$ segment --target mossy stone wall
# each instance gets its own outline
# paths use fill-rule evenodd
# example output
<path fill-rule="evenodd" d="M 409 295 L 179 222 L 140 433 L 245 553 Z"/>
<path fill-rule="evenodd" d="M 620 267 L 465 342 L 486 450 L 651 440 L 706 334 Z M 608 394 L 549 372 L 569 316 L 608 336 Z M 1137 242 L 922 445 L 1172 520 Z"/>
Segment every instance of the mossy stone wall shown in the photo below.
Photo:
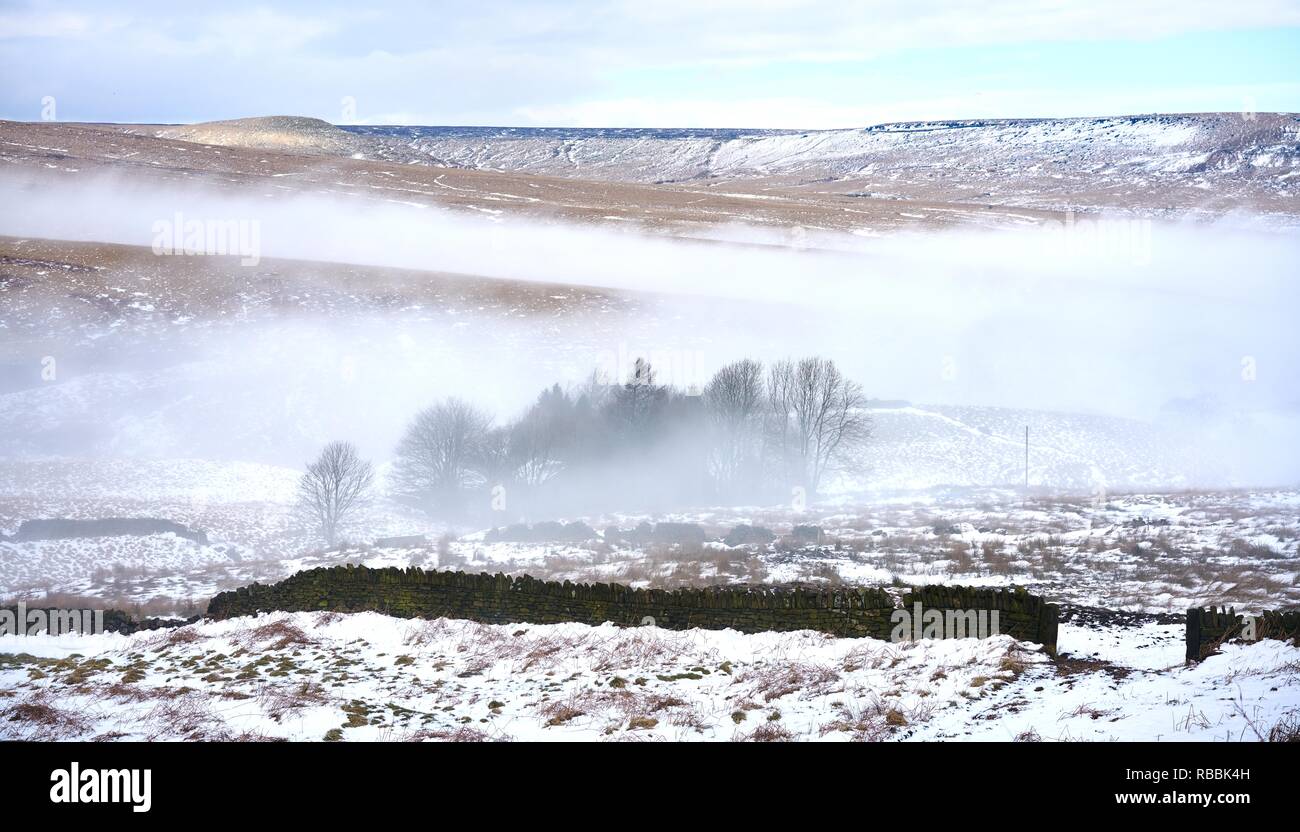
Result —
<path fill-rule="evenodd" d="M 304 571 L 273 585 L 256 584 L 217 595 L 209 604 L 208 616 L 219 619 L 271 611 L 374 611 L 401 617 L 457 618 L 495 624 L 576 622 L 598 625 L 607 621 L 627 627 L 650 623 L 669 629 L 734 629 L 744 632 L 817 630 L 838 636 L 888 638 L 896 625 L 890 619 L 897 606 L 893 597 L 880 588 L 822 588 L 767 586 L 688 588 L 671 590 L 636 589 L 617 584 L 580 584 L 498 575 L 345 565 Z M 919 601 L 925 609 L 999 610 L 999 632 L 1055 649 L 1058 608 L 1023 590 L 933 586 L 914 590 L 903 597 L 904 610 Z"/>
<path fill-rule="evenodd" d="M 1186 661 L 1197 662 L 1214 652 L 1220 644 L 1243 635 L 1244 616 L 1236 613 L 1234 608 L 1190 608 L 1187 613 L 1185 641 L 1186 645 Z M 1254 638 L 1271 638 L 1287 640 L 1300 639 L 1300 611 L 1266 611 L 1255 617 Z"/>

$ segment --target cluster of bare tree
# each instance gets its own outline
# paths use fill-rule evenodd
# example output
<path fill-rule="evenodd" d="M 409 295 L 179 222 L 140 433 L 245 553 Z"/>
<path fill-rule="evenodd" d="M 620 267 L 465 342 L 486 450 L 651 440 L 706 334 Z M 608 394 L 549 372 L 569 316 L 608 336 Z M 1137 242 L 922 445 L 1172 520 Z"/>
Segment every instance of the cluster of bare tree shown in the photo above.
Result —
<path fill-rule="evenodd" d="M 664 509 L 710 501 L 787 498 L 795 486 L 814 496 L 830 470 L 849 461 L 868 435 L 870 425 L 860 385 L 845 378 L 832 361 L 814 357 L 764 366 L 749 358 L 722 367 L 698 396 L 658 383 L 653 366 L 639 359 L 625 382 L 613 386 L 594 378 L 578 389 L 547 388 L 517 420 L 497 427 L 491 415 L 458 398 L 449 398 L 417 413 L 397 446 L 391 481 L 393 495 L 439 516 L 463 518 L 498 511 L 509 515 L 586 512 L 609 509 Z M 303 500 L 326 539 L 332 543 L 343 520 L 360 505 L 372 479 L 369 465 L 358 460 L 353 446 L 335 442 L 309 467 L 302 484 Z"/>
<path fill-rule="evenodd" d="M 764 483 L 803 487 L 808 495 L 816 494 L 829 470 L 849 457 L 869 437 L 870 423 L 860 385 L 844 377 L 832 360 L 812 356 L 795 362 L 782 360 L 770 366 L 765 373 L 760 363 L 746 358 L 720 369 L 703 391 L 704 404 L 711 423 L 710 472 L 724 492 L 744 492 L 746 484 Z"/>

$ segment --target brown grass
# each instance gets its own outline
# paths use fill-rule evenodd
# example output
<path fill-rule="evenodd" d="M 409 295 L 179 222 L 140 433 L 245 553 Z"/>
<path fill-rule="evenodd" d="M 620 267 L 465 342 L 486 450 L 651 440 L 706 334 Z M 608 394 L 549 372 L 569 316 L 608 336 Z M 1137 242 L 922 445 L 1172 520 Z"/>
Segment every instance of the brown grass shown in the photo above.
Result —
<path fill-rule="evenodd" d="M 87 729 L 87 722 L 80 714 L 51 704 L 42 695 L 38 694 L 26 700 L 14 704 L 0 711 L 0 719 L 13 723 L 18 723 L 29 727 L 32 733 L 29 739 L 50 740 L 68 739 L 83 734 Z"/>
<path fill-rule="evenodd" d="M 794 662 L 758 667 L 745 672 L 736 682 L 748 685 L 748 695 L 769 702 L 794 693 L 801 693 L 804 699 L 832 692 L 841 679 L 838 669 L 831 666 Z"/>
<path fill-rule="evenodd" d="M 266 642 L 271 642 L 268 649 L 275 650 L 282 650 L 295 645 L 309 645 L 314 643 L 300 627 L 284 619 L 278 619 L 261 625 L 253 629 L 250 635 L 250 644 L 255 643 L 266 647 Z"/>
<path fill-rule="evenodd" d="M 788 742 L 794 739 L 793 734 L 778 722 L 772 721 L 761 722 L 751 733 L 738 737 L 739 741 L 752 742 Z"/>

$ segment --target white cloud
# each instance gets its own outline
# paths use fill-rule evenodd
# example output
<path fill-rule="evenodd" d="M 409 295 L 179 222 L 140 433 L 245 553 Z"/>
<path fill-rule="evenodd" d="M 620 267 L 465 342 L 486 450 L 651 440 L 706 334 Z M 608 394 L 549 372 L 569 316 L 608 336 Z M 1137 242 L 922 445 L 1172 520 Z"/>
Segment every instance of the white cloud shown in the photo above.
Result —
<path fill-rule="evenodd" d="M 51 12 L 40 9 L 0 14 L 0 38 L 76 37 L 118 28 L 123 19 L 141 46 L 180 42 L 200 45 L 221 44 L 235 48 L 272 47 L 281 53 L 297 49 L 324 34 L 386 30 L 398 41 L 416 33 L 427 33 L 426 43 L 534 56 L 564 54 L 574 59 L 652 56 L 663 61 L 855 60 L 901 47 L 992 44 L 1106 38 L 1151 39 L 1190 31 L 1300 25 L 1300 5 L 1288 0 L 1147 0 L 1093 0 L 1084 4 L 1051 0 L 995 0 L 977 5 L 936 0 L 873 0 L 861 4 L 817 0 L 655 0 L 592 0 L 554 4 L 520 0 L 486 0 L 466 6 L 431 6 L 404 2 L 365 11 L 324 4 L 234 7 L 214 15 L 156 3 L 106 3 L 92 11 Z"/>
<path fill-rule="evenodd" d="M 248 11 L 237 11 L 205 16 L 182 22 L 170 20 L 158 25 L 133 21 L 126 32 L 118 35 L 130 49 L 167 58 L 215 55 L 243 58 L 252 55 L 262 55 L 275 61 L 294 57 L 297 52 L 323 36 L 338 31 L 342 23 L 332 19 L 282 14 L 265 8 Z"/>
<path fill-rule="evenodd" d="M 68 39 L 82 39 L 107 33 L 121 28 L 125 23 L 122 19 L 72 12 L 42 12 L 12 12 L 0 14 L 0 40 L 63 38 Z"/>
<path fill-rule="evenodd" d="M 615 5 L 614 22 L 637 33 L 638 41 L 664 56 L 703 61 L 860 60 L 904 47 L 941 47 L 1114 38 L 1146 40 L 1193 31 L 1300 25 L 1300 5 L 1288 0 L 1243 0 L 1226 5 L 1218 0 L 1150 0 L 1140 3 L 1112 0 L 1073 3 L 1056 0 L 998 0 L 977 4 L 946 2 L 942 0 L 876 0 L 866 3 L 820 2 L 813 0 L 791 0 L 755 3 L 744 0 L 726 0 L 705 4 L 687 0 L 662 0 L 650 4 L 626 0 Z"/>
<path fill-rule="evenodd" d="M 1018 118 L 1028 114 L 1051 117 L 1107 116 L 1157 112 L 1238 111 L 1272 112 L 1286 110 L 1286 103 L 1300 99 L 1300 83 L 1280 83 L 1263 85 L 1226 85 L 1171 88 L 1137 88 L 1063 97 L 1050 88 L 1005 89 L 976 95 L 897 100 L 866 99 L 862 104 L 845 105 L 812 97 L 702 98 L 640 98 L 596 99 L 559 105 L 516 108 L 513 123 L 524 126 L 564 125 L 578 127 L 728 127 L 778 129 L 829 129 L 861 127 L 894 122 L 989 118 Z M 374 119 L 372 123 L 430 124 L 415 114 L 407 113 L 400 119 Z"/>
<path fill-rule="evenodd" d="M 1126 0 L 997 0 L 977 6 L 931 0 L 880 0 L 852 3 L 805 0 L 720 0 L 716 2 L 605 0 L 556 4 L 519 0 L 483 0 L 465 6 L 394 0 L 369 8 L 293 1 L 251 6 L 234 3 L 206 11 L 164 2 L 105 2 L 101 5 L 57 12 L 40 2 L 0 14 L 0 74 L 14 81 L 0 92 L 0 115 L 27 118 L 44 95 L 56 95 L 66 117 L 99 120 L 184 120 L 288 112 L 338 119 L 340 98 L 355 97 L 358 120 L 374 123 L 385 113 L 394 121 L 592 125 L 770 126 L 816 128 L 926 118 L 1064 114 L 1060 90 L 1017 97 L 1011 86 L 1051 79 L 996 79 L 985 97 L 955 97 L 952 85 L 937 83 L 900 93 L 886 82 L 856 90 L 765 86 L 763 66 L 787 60 L 804 66 L 780 71 L 786 81 L 816 64 L 824 78 L 829 65 L 879 56 L 886 80 L 893 53 L 955 46 L 1047 43 L 1083 39 L 1146 39 L 1189 31 L 1300 25 L 1300 5 L 1291 0 L 1152 0 L 1137 5 Z M 1160 101 L 1138 108 L 1140 90 L 1114 99 L 1114 112 L 1186 109 Z M 1098 93 L 1129 93 L 1112 85 Z"/>
<path fill-rule="evenodd" d="M 727 126 L 753 128 L 784 128 L 797 127 L 809 129 L 860 126 L 882 120 L 873 118 L 870 107 L 841 106 L 813 99 L 794 98 L 714 99 L 675 99 L 623 98 L 591 101 L 548 107 L 521 107 L 515 111 L 521 124 L 546 125 L 560 124 L 577 127 L 708 127 Z"/>

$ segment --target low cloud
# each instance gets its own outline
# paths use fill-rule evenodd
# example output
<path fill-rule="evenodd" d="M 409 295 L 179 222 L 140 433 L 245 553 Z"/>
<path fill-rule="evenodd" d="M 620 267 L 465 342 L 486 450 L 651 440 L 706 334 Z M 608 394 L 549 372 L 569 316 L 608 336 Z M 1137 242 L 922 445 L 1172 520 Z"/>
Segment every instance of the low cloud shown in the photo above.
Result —
<path fill-rule="evenodd" d="M 1300 293 L 1293 276 L 1300 245 L 1294 236 L 1261 230 L 1248 220 L 1179 224 L 1110 217 L 1111 231 L 1086 226 L 916 233 L 871 237 L 730 226 L 701 230 L 693 240 L 617 228 L 552 224 L 400 205 L 360 204 L 328 196 L 237 197 L 201 189 L 166 190 L 87 180 L 79 185 L 5 193 L 0 234 L 150 245 L 153 224 L 182 210 L 186 217 L 257 223 L 262 269 L 274 268 L 275 257 L 410 268 L 635 293 L 643 318 L 611 311 L 612 331 L 588 331 L 563 321 L 491 323 L 466 310 L 460 329 L 405 333 L 411 344 L 438 343 L 436 372 L 460 392 L 509 414 L 551 381 L 577 381 L 614 356 L 656 352 L 677 359 L 699 379 L 733 359 L 749 356 L 764 360 L 814 353 L 832 357 L 875 398 L 1091 413 L 1140 419 L 1214 422 L 1223 442 L 1251 444 L 1231 427 L 1245 413 L 1279 441 L 1294 432 L 1300 386 L 1300 344 L 1293 321 Z M 405 365 L 329 344 L 333 323 L 285 320 L 291 338 L 261 331 L 255 341 L 303 351 L 295 367 L 323 366 L 332 374 L 344 359 L 392 371 L 384 385 L 400 385 Z M 374 319 L 362 341 L 382 350 L 403 324 Z M 383 418 L 387 434 L 425 392 L 415 391 L 398 414 Z M 1257 451 L 1285 472 L 1294 454 Z M 547 356 L 546 361 L 519 368 L 519 356 Z M 509 326 L 508 340 L 491 330 Z"/>

